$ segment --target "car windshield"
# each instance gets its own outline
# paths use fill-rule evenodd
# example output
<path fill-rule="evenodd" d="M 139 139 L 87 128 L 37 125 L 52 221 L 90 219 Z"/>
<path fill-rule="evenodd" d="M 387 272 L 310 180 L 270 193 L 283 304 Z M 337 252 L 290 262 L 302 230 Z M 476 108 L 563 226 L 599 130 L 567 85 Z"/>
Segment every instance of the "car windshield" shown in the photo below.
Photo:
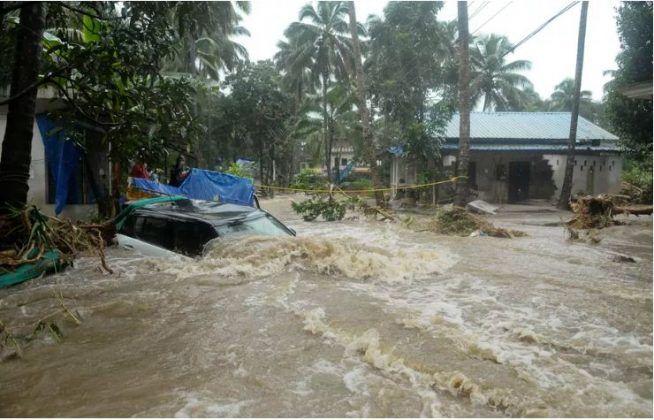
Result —
<path fill-rule="evenodd" d="M 266 235 L 274 236 L 285 235 L 289 234 L 282 224 L 269 215 L 261 215 L 260 217 L 252 218 L 245 218 L 231 222 L 228 224 L 216 227 L 217 232 L 220 237 L 224 237 L 241 234 Z"/>

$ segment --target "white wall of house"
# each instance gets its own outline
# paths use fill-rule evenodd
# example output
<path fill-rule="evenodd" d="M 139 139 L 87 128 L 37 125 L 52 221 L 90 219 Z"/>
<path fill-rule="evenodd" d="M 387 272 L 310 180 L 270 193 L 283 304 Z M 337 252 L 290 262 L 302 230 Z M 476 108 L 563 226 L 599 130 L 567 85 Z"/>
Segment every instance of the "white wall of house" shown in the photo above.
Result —
<path fill-rule="evenodd" d="M 522 153 L 505 152 L 489 153 L 478 153 L 472 152 L 469 160 L 476 165 L 476 177 L 471 183 L 479 193 L 479 198 L 490 202 L 501 203 L 507 202 L 509 193 L 508 170 L 510 162 L 530 162 L 529 198 L 556 199 L 562 186 L 567 156 L 560 154 Z M 620 192 L 621 175 L 623 162 L 620 156 L 614 154 L 605 156 L 597 155 L 577 155 L 573 177 L 573 195 L 582 192 L 586 194 L 615 193 Z M 413 160 L 401 157 L 393 157 L 391 165 L 391 188 L 395 191 L 405 185 L 416 183 L 417 168 Z M 456 161 L 456 155 L 448 154 L 443 157 L 443 167 L 453 170 Z M 506 172 L 504 177 L 498 177 L 497 167 L 503 165 Z"/>
<path fill-rule="evenodd" d="M 623 165 L 623 161 L 621 157 L 616 155 L 600 156 L 602 155 L 576 155 L 573 176 L 572 194 L 582 193 L 594 195 L 602 193 L 619 193 L 621 188 L 621 176 Z M 564 179 L 567 156 L 559 154 L 549 154 L 543 156 L 549 163 L 553 171 L 553 179 L 558 191 L 560 191 Z"/>
<path fill-rule="evenodd" d="M 417 180 L 417 165 L 413 160 L 405 157 L 393 156 L 391 163 L 391 178 L 390 183 L 392 190 L 392 197 L 396 194 L 398 187 L 416 184 Z"/>
<path fill-rule="evenodd" d="M 502 203 L 507 201 L 508 191 L 507 180 L 496 180 L 496 166 L 502 164 L 507 165 L 511 160 L 511 156 L 503 154 L 484 154 L 480 156 L 470 156 L 470 162 L 475 162 L 476 168 L 476 179 L 471 180 L 471 184 L 479 193 L 479 198 L 491 202 Z M 455 164 L 456 158 L 451 155 L 447 155 L 451 164 L 447 165 L 453 168 Z"/>
<path fill-rule="evenodd" d="M 28 183 L 29 188 L 28 197 L 28 203 L 35 205 L 48 215 L 54 216 L 54 204 L 47 204 L 47 172 L 45 156 L 45 148 L 43 142 L 36 120 L 34 120 L 33 130 L 30 172 L 30 177 Z M 93 217 L 97 214 L 97 206 L 93 205 L 67 205 L 59 216 L 74 220 L 83 219 L 89 219 Z M 7 119 L 6 109 L 0 109 L 0 144 L 4 141 Z"/>

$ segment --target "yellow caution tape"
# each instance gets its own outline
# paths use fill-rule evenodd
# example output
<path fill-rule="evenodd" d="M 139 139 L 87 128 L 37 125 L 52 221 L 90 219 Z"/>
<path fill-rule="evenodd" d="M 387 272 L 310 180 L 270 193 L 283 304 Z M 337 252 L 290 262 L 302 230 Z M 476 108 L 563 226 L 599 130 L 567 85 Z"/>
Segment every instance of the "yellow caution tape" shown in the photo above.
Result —
<path fill-rule="evenodd" d="M 360 190 L 344 190 L 348 193 L 361 193 L 378 192 L 391 191 L 394 189 L 417 189 L 434 186 L 436 185 L 455 182 L 461 178 L 467 178 L 464 176 L 459 176 L 449 179 L 430 183 L 409 185 L 391 188 L 376 188 Z M 269 189 L 285 191 L 292 191 L 310 193 L 333 193 L 334 189 L 308 189 L 288 187 L 282 187 L 266 185 L 254 185 L 258 189 Z"/>

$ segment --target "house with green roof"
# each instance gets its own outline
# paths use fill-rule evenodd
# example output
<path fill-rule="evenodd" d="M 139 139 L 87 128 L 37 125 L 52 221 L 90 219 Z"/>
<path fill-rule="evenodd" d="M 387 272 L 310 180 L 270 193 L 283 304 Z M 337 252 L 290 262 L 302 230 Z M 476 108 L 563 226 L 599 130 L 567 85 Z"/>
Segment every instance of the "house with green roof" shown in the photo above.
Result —
<path fill-rule="evenodd" d="M 571 114 L 567 112 L 472 112 L 470 116 L 470 161 L 468 170 L 470 187 L 477 192 L 480 199 L 496 203 L 524 201 L 530 199 L 556 199 L 561 189 L 567 158 L 567 148 Z M 578 123 L 572 192 L 590 194 L 619 192 L 622 166 L 618 137 L 580 116 Z M 394 198 L 403 187 L 417 183 L 419 168 L 416 160 L 402 152 L 401 146 L 390 149 L 392 160 L 390 182 Z M 455 114 L 445 128 L 441 145 L 442 168 L 456 174 L 459 137 L 459 115 Z"/>

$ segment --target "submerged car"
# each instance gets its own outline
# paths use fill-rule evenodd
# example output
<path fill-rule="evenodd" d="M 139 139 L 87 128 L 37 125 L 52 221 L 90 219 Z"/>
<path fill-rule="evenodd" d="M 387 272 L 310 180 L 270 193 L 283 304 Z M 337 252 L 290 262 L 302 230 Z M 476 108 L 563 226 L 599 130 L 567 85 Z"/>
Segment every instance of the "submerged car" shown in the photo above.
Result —
<path fill-rule="evenodd" d="M 263 209 L 239 205 L 187 199 L 183 197 L 160 198 L 141 200 L 131 204 L 118 217 L 116 223 L 117 233 L 116 238 L 119 246 L 136 250 L 146 255 L 165 256 L 172 252 L 189 256 L 199 256 L 208 242 L 217 238 L 241 235 L 280 235 L 295 236 L 295 232 Z"/>

